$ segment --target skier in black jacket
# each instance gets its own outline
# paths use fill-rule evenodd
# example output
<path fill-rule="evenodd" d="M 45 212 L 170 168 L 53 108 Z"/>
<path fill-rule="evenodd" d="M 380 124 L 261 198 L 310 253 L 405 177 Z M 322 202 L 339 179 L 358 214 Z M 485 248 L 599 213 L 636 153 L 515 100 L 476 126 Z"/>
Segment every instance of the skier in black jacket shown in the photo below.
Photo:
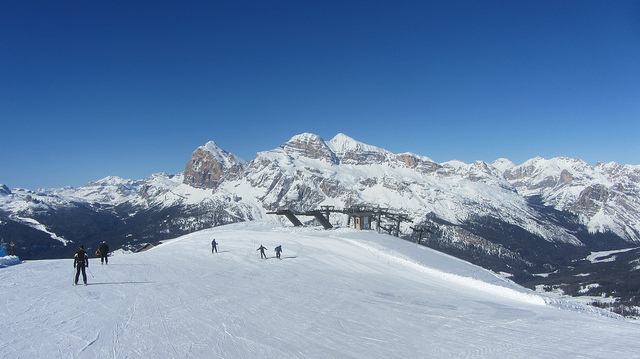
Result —
<path fill-rule="evenodd" d="M 101 259 L 101 264 L 108 264 L 108 258 L 109 246 L 107 245 L 105 241 L 103 241 L 98 250 L 99 255 Z"/>
<path fill-rule="evenodd" d="M 87 285 L 87 278 L 85 270 L 85 267 L 88 267 L 88 256 L 84 250 L 83 246 L 80 244 L 78 252 L 74 256 L 74 267 L 76 270 L 75 280 L 74 284 L 77 285 L 80 273 L 82 272 L 84 284 Z"/>
<path fill-rule="evenodd" d="M 265 247 L 261 245 L 257 250 L 259 250 L 261 255 L 261 260 L 262 258 L 267 259 L 267 257 L 264 251 L 265 251 L 266 247 Z"/>

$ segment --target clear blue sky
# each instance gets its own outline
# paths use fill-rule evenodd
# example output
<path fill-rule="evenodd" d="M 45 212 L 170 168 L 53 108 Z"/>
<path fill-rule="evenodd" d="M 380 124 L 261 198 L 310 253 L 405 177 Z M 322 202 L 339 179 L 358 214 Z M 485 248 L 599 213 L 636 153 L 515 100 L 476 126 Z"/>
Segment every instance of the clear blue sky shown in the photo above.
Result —
<path fill-rule="evenodd" d="M 139 180 L 157 172 L 180 173 L 194 150 L 210 140 L 248 161 L 258 152 L 276 148 L 298 133 L 313 132 L 328 140 L 340 132 L 360 141 L 396 152 L 414 152 L 440 162 L 456 159 L 469 163 L 506 157 L 519 164 L 534 156 L 580 158 L 590 163 L 615 161 L 622 164 L 640 164 L 640 1 L 301 1 L 49 1 L 7 0 L 0 3 L 0 184 L 31 189 L 81 185 L 110 175 Z"/>

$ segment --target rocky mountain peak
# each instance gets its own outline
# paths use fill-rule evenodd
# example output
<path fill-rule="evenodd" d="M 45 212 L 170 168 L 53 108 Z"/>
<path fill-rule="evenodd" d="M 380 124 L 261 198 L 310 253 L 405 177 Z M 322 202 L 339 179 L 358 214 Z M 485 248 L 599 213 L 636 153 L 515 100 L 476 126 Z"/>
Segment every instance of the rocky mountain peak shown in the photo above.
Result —
<path fill-rule="evenodd" d="M 335 153 L 340 154 L 347 152 L 360 152 L 375 151 L 379 151 L 380 149 L 374 146 L 368 145 L 358 141 L 342 133 L 339 133 L 332 139 L 327 143 L 328 145 Z"/>
<path fill-rule="evenodd" d="M 304 134 L 297 135 L 293 137 L 280 148 L 285 151 L 284 152 L 290 156 L 295 157 L 299 156 L 312 159 L 321 159 L 331 163 L 337 163 L 336 157 L 333 151 L 328 147 L 326 142 L 319 136 L 311 133 L 302 133 Z"/>
<path fill-rule="evenodd" d="M 356 165 L 388 162 L 396 156 L 389 151 L 357 141 L 341 133 L 340 133 L 327 143 L 327 144 L 335 154 L 339 161 L 344 164 L 358 164 Z"/>
<path fill-rule="evenodd" d="M 227 151 L 218 146 L 214 141 L 210 141 L 200 148 L 211 153 L 214 158 L 226 168 L 231 168 L 247 161 L 235 156 Z"/>
<path fill-rule="evenodd" d="M 435 171 L 441 168 L 441 166 L 429 158 L 412 153 L 408 152 L 406 153 L 402 153 L 395 156 L 396 161 L 406 167 L 414 169 L 422 173 L 431 172 Z"/>
<path fill-rule="evenodd" d="M 492 165 L 496 168 L 502 173 L 504 173 L 511 170 L 515 167 L 514 163 L 508 159 L 504 158 L 499 158 L 492 163 Z"/>
<path fill-rule="evenodd" d="M 11 194 L 11 190 L 5 185 L 4 184 L 0 184 L 0 194 L 7 194 L 5 195 Z"/>
<path fill-rule="evenodd" d="M 184 183 L 197 188 L 215 188 L 222 177 L 225 173 L 232 174 L 237 174 L 241 169 L 245 161 L 222 149 L 214 141 L 209 141 L 203 146 L 201 146 L 194 151 L 190 160 L 186 165 L 184 173 Z"/>

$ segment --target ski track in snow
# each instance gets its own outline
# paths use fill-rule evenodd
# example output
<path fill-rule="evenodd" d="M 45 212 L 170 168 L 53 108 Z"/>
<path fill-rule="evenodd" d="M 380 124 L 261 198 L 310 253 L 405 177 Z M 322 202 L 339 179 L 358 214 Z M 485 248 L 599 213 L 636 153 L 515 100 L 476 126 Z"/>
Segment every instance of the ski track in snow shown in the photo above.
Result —
<path fill-rule="evenodd" d="M 273 227 L 262 223 L 245 223 L 209 229 L 170 241 L 143 253 L 112 256 L 107 266 L 92 258 L 87 272 L 89 286 L 73 286 L 73 260 L 32 261 L 0 269 L 0 289 L 3 303 L 0 307 L 0 358 L 410 358 L 617 358 L 638 356 L 640 324 L 572 301 L 536 294 L 469 263 L 387 235 L 344 229 L 325 231 L 314 228 Z M 283 260 L 275 259 L 274 246 L 283 245 Z M 267 247 L 268 260 L 259 259 L 259 245 Z M 217 239 L 219 252 L 211 254 L 211 238 Z"/>

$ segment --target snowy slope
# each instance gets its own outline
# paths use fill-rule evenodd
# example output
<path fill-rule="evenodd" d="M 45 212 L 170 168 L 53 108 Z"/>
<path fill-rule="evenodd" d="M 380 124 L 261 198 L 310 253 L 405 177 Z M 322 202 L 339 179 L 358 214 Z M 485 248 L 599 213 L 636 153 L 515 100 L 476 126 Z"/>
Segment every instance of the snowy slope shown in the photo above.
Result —
<path fill-rule="evenodd" d="M 90 261 L 89 286 L 72 286 L 72 260 L 35 261 L 0 269 L 0 290 L 4 301 L 0 309 L 0 358 L 396 358 L 625 358 L 638 356 L 640 325 L 573 302 L 544 297 L 521 288 L 478 267 L 423 247 L 386 235 L 342 229 L 324 231 L 311 228 L 274 227 L 257 221 L 213 228 L 187 235 L 142 253 L 112 256 L 109 266 L 101 266 L 95 258 Z M 256 249 L 262 244 L 268 247 L 270 257 L 277 244 L 283 245 L 283 260 L 261 260 Z M 210 254 L 211 238 L 218 240 L 220 253 Z"/>

